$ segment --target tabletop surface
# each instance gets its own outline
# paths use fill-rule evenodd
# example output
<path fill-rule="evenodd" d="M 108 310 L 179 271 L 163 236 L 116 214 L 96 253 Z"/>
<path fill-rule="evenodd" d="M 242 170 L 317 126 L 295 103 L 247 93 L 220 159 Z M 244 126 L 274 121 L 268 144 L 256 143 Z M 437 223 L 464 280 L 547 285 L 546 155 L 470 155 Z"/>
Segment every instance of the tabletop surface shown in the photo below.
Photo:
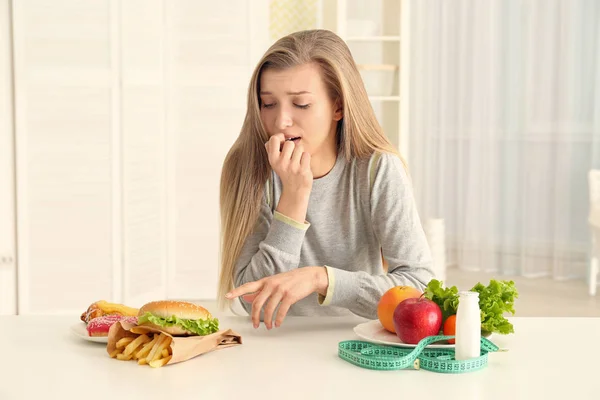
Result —
<path fill-rule="evenodd" d="M 242 336 L 242 345 L 214 351 L 184 362 L 155 369 L 109 358 L 105 344 L 90 342 L 71 334 L 71 326 L 80 322 L 77 316 L 0 316 L 0 400 L 44 398 L 80 399 L 159 398 L 220 399 L 345 399 L 412 399 L 563 399 L 575 396 L 579 399 L 600 399 L 600 346 L 600 318 L 510 318 L 515 328 L 515 335 L 494 335 L 489 339 L 509 352 L 490 353 L 488 366 L 480 371 L 455 375 L 419 370 L 374 371 L 355 366 L 338 357 L 337 350 L 339 341 L 359 339 L 352 328 L 367 320 L 357 317 L 287 317 L 282 327 L 268 331 L 264 326 L 254 330 L 248 317 L 220 317 L 220 327 L 232 329 Z"/>

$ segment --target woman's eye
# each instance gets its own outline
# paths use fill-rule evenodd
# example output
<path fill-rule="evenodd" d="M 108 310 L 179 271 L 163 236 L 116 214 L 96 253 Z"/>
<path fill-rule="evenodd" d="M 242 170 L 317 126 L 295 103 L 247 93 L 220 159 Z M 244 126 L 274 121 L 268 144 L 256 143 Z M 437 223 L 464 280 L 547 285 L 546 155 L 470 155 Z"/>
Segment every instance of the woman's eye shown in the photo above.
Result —
<path fill-rule="evenodd" d="M 271 103 L 269 104 L 263 103 L 263 108 L 270 108 L 274 107 L 275 103 Z"/>
<path fill-rule="evenodd" d="M 299 104 L 293 104 L 297 107 L 302 109 L 306 109 L 309 108 L 310 104 L 301 105 Z"/>

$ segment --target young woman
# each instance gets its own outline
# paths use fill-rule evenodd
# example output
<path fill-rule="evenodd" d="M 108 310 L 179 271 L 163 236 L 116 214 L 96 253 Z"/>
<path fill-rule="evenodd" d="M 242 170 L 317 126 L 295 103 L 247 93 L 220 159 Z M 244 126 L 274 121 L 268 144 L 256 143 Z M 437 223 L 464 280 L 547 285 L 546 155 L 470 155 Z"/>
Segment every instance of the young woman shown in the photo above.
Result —
<path fill-rule="evenodd" d="M 378 124 L 356 65 L 346 44 L 334 33 L 324 30 L 312 30 L 294 33 L 279 40 L 266 52 L 253 73 L 249 87 L 247 113 L 239 136 L 226 157 L 221 176 L 221 214 L 222 232 L 219 298 L 233 299 L 242 295 L 244 308 L 250 313 L 255 329 L 263 320 L 268 330 L 280 326 L 286 315 L 346 315 L 350 313 L 373 319 L 377 318 L 377 304 L 382 294 L 391 287 L 402 285 L 423 288 L 433 276 L 431 255 L 415 205 L 411 184 L 404 164 Z"/>

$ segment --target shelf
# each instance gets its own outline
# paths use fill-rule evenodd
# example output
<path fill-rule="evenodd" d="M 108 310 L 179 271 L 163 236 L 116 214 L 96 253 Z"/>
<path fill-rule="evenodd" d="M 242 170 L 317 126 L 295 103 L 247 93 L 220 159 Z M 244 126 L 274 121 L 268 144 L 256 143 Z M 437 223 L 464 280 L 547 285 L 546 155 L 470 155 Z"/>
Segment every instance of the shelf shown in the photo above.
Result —
<path fill-rule="evenodd" d="M 400 96 L 369 96 L 369 100 L 374 101 L 400 101 Z"/>
<path fill-rule="evenodd" d="M 400 36 L 353 36 L 346 38 L 346 41 L 395 41 L 399 41 L 401 40 Z"/>

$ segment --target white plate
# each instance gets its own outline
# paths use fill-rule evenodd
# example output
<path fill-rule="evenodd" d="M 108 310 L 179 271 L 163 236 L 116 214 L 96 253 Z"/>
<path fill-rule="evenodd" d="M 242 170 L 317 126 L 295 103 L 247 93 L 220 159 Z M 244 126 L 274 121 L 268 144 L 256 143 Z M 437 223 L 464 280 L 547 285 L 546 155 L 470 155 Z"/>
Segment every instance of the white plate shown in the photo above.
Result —
<path fill-rule="evenodd" d="M 360 337 L 366 341 L 379 344 L 400 347 L 415 348 L 416 344 L 408 344 L 401 341 L 395 334 L 388 331 L 384 328 L 378 320 L 373 320 L 358 325 L 354 327 L 354 332 Z M 454 348 L 454 344 L 431 344 L 426 347 L 429 348 L 444 348 L 442 349 Z"/>
<path fill-rule="evenodd" d="M 86 327 L 85 323 L 81 322 L 71 326 L 70 331 L 76 336 L 82 339 L 93 342 L 102 343 L 108 343 L 108 336 L 89 336 Z"/>

